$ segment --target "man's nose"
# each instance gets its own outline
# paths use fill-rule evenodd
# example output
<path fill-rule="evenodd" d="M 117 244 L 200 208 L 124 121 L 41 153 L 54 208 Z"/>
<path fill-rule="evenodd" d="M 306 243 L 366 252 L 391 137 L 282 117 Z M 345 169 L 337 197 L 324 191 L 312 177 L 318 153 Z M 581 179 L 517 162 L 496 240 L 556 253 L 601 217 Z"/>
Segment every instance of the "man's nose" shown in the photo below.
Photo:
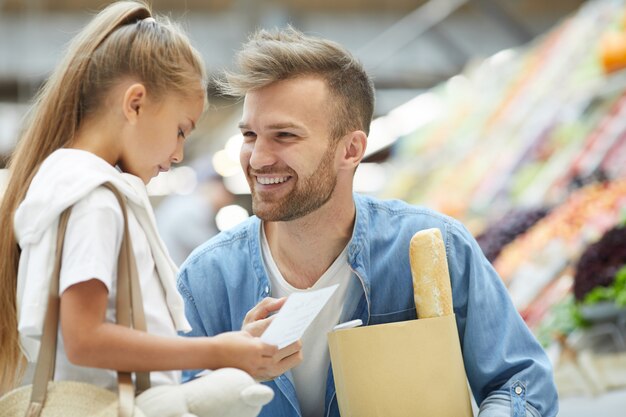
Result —
<path fill-rule="evenodd" d="M 249 164 L 252 169 L 261 169 L 261 168 L 273 165 L 276 161 L 275 149 L 274 144 L 271 140 L 260 137 L 258 137 L 256 141 L 251 145 Z"/>

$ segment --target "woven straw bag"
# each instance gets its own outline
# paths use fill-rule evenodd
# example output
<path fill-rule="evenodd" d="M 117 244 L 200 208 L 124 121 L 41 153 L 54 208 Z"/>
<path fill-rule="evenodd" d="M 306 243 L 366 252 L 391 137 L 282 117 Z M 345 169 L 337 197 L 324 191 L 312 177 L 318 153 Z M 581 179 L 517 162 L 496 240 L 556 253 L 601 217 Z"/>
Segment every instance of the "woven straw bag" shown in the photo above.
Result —
<path fill-rule="evenodd" d="M 71 381 L 53 381 L 59 314 L 59 281 L 63 244 L 71 206 L 61 214 L 59 222 L 56 252 L 42 337 L 42 342 L 38 357 L 33 384 L 12 390 L 0 398 L 0 417 L 144 417 L 143 413 L 134 405 L 135 388 L 130 373 L 118 372 L 118 394 L 101 387 L 87 383 Z M 146 327 L 138 276 L 128 228 L 127 212 L 125 200 L 118 190 L 110 183 L 102 184 L 114 193 L 121 207 L 124 219 L 124 233 L 118 259 L 118 273 L 116 307 L 117 324 L 145 331 Z M 149 373 L 136 373 L 136 381 L 138 392 L 150 388 Z"/>
<path fill-rule="evenodd" d="M 118 417 L 118 403 L 116 394 L 103 388 L 90 384 L 71 381 L 58 381 L 49 383 L 44 407 L 40 415 L 42 417 Z M 0 401 L 0 417 L 24 417 L 30 401 L 32 386 L 24 386 L 7 393 Z"/>

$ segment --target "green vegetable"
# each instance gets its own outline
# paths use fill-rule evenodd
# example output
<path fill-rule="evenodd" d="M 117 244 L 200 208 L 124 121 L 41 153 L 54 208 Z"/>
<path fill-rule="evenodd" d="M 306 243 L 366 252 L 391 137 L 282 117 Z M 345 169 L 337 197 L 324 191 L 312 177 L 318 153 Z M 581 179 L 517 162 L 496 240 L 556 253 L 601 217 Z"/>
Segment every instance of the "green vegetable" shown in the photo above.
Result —
<path fill-rule="evenodd" d="M 588 323 L 582 318 L 581 314 L 573 295 L 571 294 L 566 298 L 552 306 L 546 317 L 539 326 L 536 331 L 537 338 L 543 347 L 548 347 L 554 340 L 556 335 L 568 335 L 577 328 L 583 327 L 587 327 Z"/>
<path fill-rule="evenodd" d="M 606 287 L 599 286 L 593 289 L 584 296 L 583 304 L 588 305 L 596 304 L 596 303 L 604 301 L 613 301 L 618 307 L 626 307 L 626 266 L 622 266 L 616 274 L 614 282 L 610 286 Z"/>

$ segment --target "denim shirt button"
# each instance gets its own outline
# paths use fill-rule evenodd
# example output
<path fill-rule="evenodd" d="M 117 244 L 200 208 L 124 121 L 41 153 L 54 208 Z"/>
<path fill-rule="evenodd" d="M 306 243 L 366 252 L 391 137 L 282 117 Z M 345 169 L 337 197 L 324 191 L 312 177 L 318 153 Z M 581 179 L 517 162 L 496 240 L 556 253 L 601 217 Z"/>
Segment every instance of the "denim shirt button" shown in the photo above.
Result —
<path fill-rule="evenodd" d="M 264 294 L 266 296 L 270 295 L 269 294 L 269 286 L 266 286 L 264 289 L 263 295 Z"/>
<path fill-rule="evenodd" d="M 521 395 L 523 391 L 523 390 L 520 386 L 516 386 L 518 387 L 515 387 L 515 392 L 517 395 Z"/>

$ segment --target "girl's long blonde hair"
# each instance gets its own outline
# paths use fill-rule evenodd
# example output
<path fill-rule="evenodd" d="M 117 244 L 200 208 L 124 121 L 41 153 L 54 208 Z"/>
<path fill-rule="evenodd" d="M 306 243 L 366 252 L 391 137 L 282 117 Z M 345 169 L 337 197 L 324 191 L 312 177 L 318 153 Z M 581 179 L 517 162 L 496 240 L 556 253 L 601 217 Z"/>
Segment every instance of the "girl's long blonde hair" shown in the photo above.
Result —
<path fill-rule="evenodd" d="M 81 122 L 87 116 L 103 110 L 106 95 L 121 77 L 135 77 L 143 83 L 153 98 L 160 98 L 166 93 L 177 93 L 184 97 L 205 96 L 206 73 L 200 56 L 180 29 L 166 19 L 153 19 L 151 10 L 146 3 L 134 1 L 122 1 L 111 4 L 100 12 L 71 42 L 63 59 L 38 94 L 24 124 L 24 128 L 8 166 L 10 177 L 0 208 L 0 303 L 0 394 L 14 387 L 22 377 L 26 362 L 19 346 L 16 300 L 17 276 L 20 250 L 15 239 L 13 219 L 16 208 L 23 199 L 34 176 L 43 160 L 56 150 L 70 144 Z"/>

